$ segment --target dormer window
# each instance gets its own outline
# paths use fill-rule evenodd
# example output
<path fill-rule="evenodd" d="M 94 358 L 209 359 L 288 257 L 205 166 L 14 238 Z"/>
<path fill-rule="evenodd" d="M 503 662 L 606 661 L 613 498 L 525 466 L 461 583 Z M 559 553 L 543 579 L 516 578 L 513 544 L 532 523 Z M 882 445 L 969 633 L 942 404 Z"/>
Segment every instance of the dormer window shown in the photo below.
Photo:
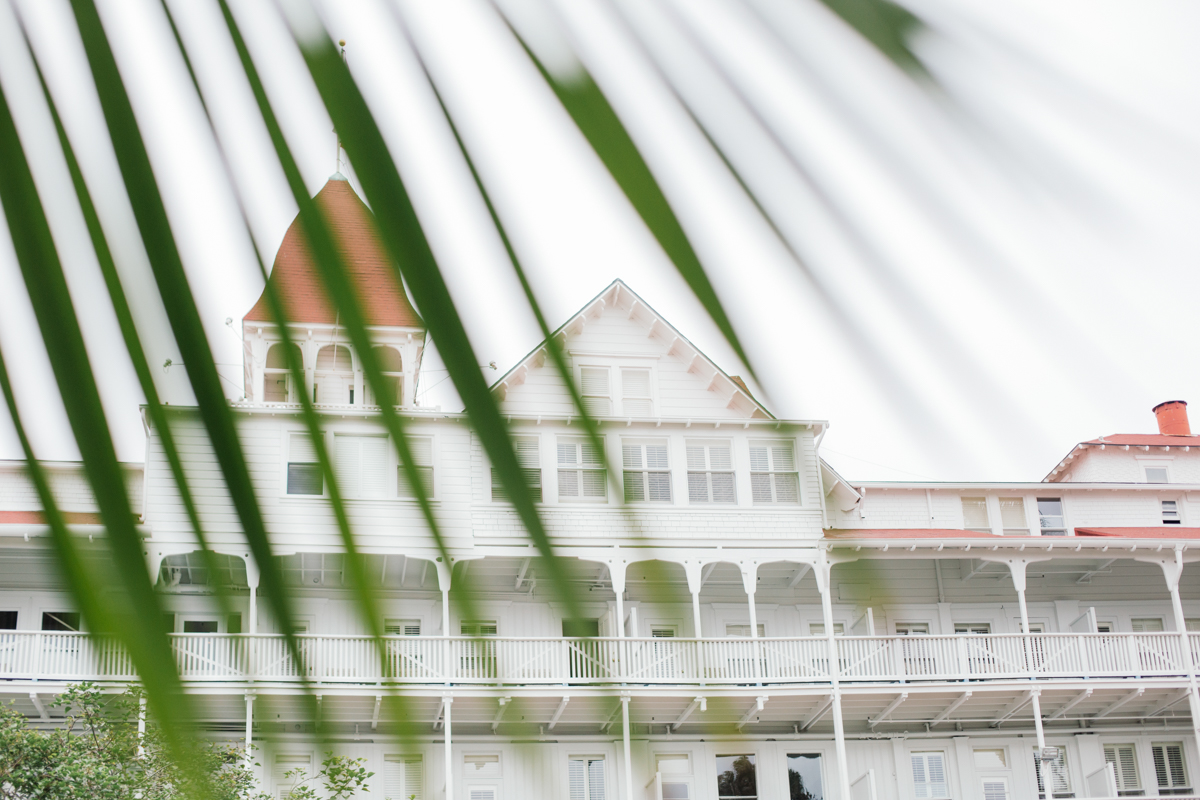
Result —
<path fill-rule="evenodd" d="M 268 351 L 265 364 L 263 402 L 289 403 L 297 401 L 296 389 L 288 368 L 287 347 L 284 343 L 277 343 L 272 345 Z M 302 365 L 303 359 L 300 348 L 294 343 L 291 347 L 296 363 Z"/>
<path fill-rule="evenodd" d="M 1041 536 L 1067 536 L 1062 500 L 1058 498 L 1037 498 L 1037 503 Z"/>
<path fill-rule="evenodd" d="M 321 348 L 317 357 L 313 399 L 313 403 L 336 404 L 354 404 L 354 383 L 353 362 L 350 350 L 346 345 L 333 344 Z"/>
<path fill-rule="evenodd" d="M 389 346 L 380 346 L 371 348 L 383 376 L 384 382 L 393 405 L 403 405 L 403 370 L 401 354 L 394 348 Z M 366 404 L 376 406 L 384 405 L 370 385 L 364 387 L 367 397 Z"/>
<path fill-rule="evenodd" d="M 622 416 L 647 418 L 653 416 L 653 402 L 651 392 L 651 374 L 649 369 L 622 368 L 621 372 L 622 392 Z"/>
<path fill-rule="evenodd" d="M 1145 467 L 1146 483 L 1169 483 L 1167 467 Z"/>
<path fill-rule="evenodd" d="M 612 412 L 612 406 L 610 382 L 610 371 L 608 367 L 582 367 L 580 373 L 580 385 L 584 408 L 591 416 L 610 416 Z"/>

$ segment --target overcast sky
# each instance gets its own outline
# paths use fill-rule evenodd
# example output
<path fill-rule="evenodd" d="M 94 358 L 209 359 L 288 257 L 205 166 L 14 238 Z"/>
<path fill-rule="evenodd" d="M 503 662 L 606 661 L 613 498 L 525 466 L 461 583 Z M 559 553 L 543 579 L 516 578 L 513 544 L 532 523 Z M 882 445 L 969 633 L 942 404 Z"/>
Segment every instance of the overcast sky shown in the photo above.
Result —
<path fill-rule="evenodd" d="M 929 25 L 913 42 L 937 84 L 920 90 L 810 0 L 577 0 L 561 7 L 576 48 L 629 126 L 695 243 L 755 362 L 767 404 L 782 418 L 830 420 L 822 454 L 847 477 L 861 479 L 1031 480 L 1041 478 L 1075 442 L 1101 434 L 1154 430 L 1151 406 L 1166 399 L 1200 399 L 1197 329 L 1188 299 L 1197 297 L 1200 183 L 1200 6 L 1190 3 L 906 1 Z M 732 374 L 745 373 L 530 64 L 492 6 L 479 0 L 388 5 L 382 0 L 343 0 L 323 8 L 330 35 L 348 41 L 348 60 L 385 132 L 483 364 L 494 361 L 502 374 L 540 338 L 471 179 L 398 26 L 407 23 L 483 175 L 553 326 L 563 321 L 615 278 L 621 278 Z M 139 117 L 211 342 L 233 398 L 241 394 L 240 320 L 262 291 L 253 246 L 269 265 L 295 211 L 215 5 L 208 0 L 171 0 L 227 160 L 210 129 L 156 0 L 103 0 L 99 5 Z M 25 25 L 97 200 L 164 397 L 188 402 L 180 361 L 152 287 L 66 0 L 0 0 L 0 83 L 14 111 L 54 228 L 122 459 L 142 461 L 144 442 L 136 380 L 128 366 L 16 19 Z M 312 194 L 337 166 L 333 129 L 273 0 L 232 2 Z M 77 458 L 7 237 L 0 234 L 0 341 L 40 458 Z M 435 357 L 426 360 L 420 402 L 452 409 L 457 402 Z M 709 127 L 784 239 L 776 235 L 702 135 L 687 110 Z M 569 69 L 551 31 L 524 28 L 550 61 Z M 6 416 L 0 418 L 0 459 L 20 456 Z M 254 241 L 240 219 L 240 197 Z"/>

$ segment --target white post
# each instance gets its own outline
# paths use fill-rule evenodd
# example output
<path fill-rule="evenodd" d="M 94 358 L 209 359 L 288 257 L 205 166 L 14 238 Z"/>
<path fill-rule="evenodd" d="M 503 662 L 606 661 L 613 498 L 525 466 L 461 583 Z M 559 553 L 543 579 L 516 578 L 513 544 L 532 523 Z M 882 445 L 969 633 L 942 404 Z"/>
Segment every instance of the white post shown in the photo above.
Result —
<path fill-rule="evenodd" d="M 453 700 L 452 696 L 443 696 L 444 709 L 443 716 L 445 735 L 444 760 L 445 778 L 445 800 L 453 800 L 453 760 L 452 751 L 451 712 Z"/>
<path fill-rule="evenodd" d="M 747 595 L 752 646 L 753 675 L 757 679 L 761 678 L 761 661 L 758 643 L 756 605 L 755 600 L 758 563 L 752 562 L 747 565 L 743 563 L 741 570 L 744 589 Z"/>
<path fill-rule="evenodd" d="M 248 634 L 257 634 L 257 588 L 260 577 L 260 572 L 249 553 L 243 555 L 243 560 L 245 564 L 249 589 L 248 619 L 246 628 Z"/>
<path fill-rule="evenodd" d="M 146 699 L 143 697 L 139 699 L 139 705 L 137 731 L 138 748 L 137 749 L 137 758 L 143 757 L 145 753 L 144 744 L 144 740 L 146 729 Z"/>
<path fill-rule="evenodd" d="M 624 610 L 623 595 L 625 590 L 626 562 L 613 560 L 608 562 L 608 568 L 613 590 L 616 597 L 616 606 L 617 628 L 616 635 L 618 639 L 625 639 L 624 620 Z M 623 680 L 629 663 L 624 642 L 617 642 L 617 651 L 618 667 Z"/>
<path fill-rule="evenodd" d="M 253 718 L 254 692 L 247 692 L 245 696 L 245 717 L 246 721 L 245 736 L 244 765 L 248 771 L 253 766 L 252 744 Z"/>
<path fill-rule="evenodd" d="M 625 788 L 626 800 L 633 800 L 633 767 L 631 757 L 630 726 L 630 717 L 629 710 L 630 696 L 623 693 L 620 699 L 622 707 L 623 737 L 623 750 L 625 770 Z"/>
<path fill-rule="evenodd" d="M 442 597 L 442 630 L 443 644 L 442 648 L 444 677 L 446 685 L 450 685 L 455 672 L 452 662 L 452 652 L 450 636 L 450 601 L 449 596 L 453 566 L 438 560 L 434 562 Z"/>
<path fill-rule="evenodd" d="M 833 718 L 835 731 L 835 749 L 837 761 L 839 790 L 839 798 L 850 798 L 850 784 L 839 682 L 839 673 L 840 669 L 836 639 L 834 633 L 831 594 L 831 565 L 822 553 L 822 558 L 817 564 L 814 571 L 822 601 L 822 608 L 826 637 L 831 687 L 832 705 L 831 711 Z"/>
<path fill-rule="evenodd" d="M 694 621 L 694 637 L 698 639 L 702 637 L 701 615 L 700 608 L 700 593 L 702 586 L 702 564 L 697 561 L 688 561 L 683 564 L 690 594 L 692 598 L 692 606 Z"/>
<path fill-rule="evenodd" d="M 1194 734 L 1198 748 L 1200 745 L 1200 691 L 1197 684 L 1196 671 L 1187 630 L 1187 625 L 1179 592 L 1179 583 L 1184 565 L 1182 547 L 1177 545 L 1175 551 L 1174 558 L 1171 562 L 1164 559 L 1158 561 L 1163 571 L 1171 599 L 1176 628 L 1180 636 L 1183 661 L 1189 676 L 1189 700 Z"/>

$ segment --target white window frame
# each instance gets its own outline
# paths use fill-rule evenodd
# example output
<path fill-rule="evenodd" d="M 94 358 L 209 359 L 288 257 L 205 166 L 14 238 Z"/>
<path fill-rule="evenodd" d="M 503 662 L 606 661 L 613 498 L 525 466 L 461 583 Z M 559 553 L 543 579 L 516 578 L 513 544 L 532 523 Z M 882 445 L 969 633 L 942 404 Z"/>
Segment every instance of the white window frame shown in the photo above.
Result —
<path fill-rule="evenodd" d="M 950 781 L 948 761 L 945 750 L 922 750 L 909 752 L 909 774 L 913 782 L 914 795 L 917 800 L 945 800 L 950 797 Z M 926 776 L 929 775 L 929 757 L 934 755 L 940 756 L 943 781 L 937 782 L 927 780 L 922 783 L 917 782 L 916 778 L 915 759 L 923 757 Z M 939 785 L 943 787 L 941 793 L 935 793 L 935 788 Z M 922 793 L 922 786 L 929 787 Z"/>
<path fill-rule="evenodd" d="M 991 533 L 993 529 L 991 523 L 990 505 L 986 496 L 972 496 L 968 497 L 960 496 L 960 504 L 963 515 L 963 529 L 978 532 Z M 966 501 L 982 501 L 982 506 L 984 514 L 985 527 L 968 527 L 968 523 L 966 511 Z"/>
<path fill-rule="evenodd" d="M 1160 502 L 1161 522 L 1164 526 L 1169 525 L 1178 525 L 1182 526 L 1184 523 L 1183 512 L 1184 504 L 1181 498 L 1164 499 L 1160 497 Z M 1173 511 L 1174 519 L 1168 517 L 1168 513 L 1167 503 L 1172 503 L 1174 507 Z"/>
<path fill-rule="evenodd" d="M 770 507 L 785 506 L 802 506 L 804 502 L 804 493 L 801 479 L 802 453 L 797 440 L 793 438 L 784 438 L 780 439 L 753 439 L 748 441 L 747 462 L 750 466 L 751 500 L 753 505 Z M 795 480 L 795 501 L 777 499 L 777 488 L 775 479 L 776 475 L 793 475 Z M 788 445 L 792 451 L 793 470 L 778 469 L 773 448 Z M 767 476 L 772 500 L 759 500 L 754 489 L 755 476 Z M 754 469 L 753 449 L 764 447 L 768 450 L 769 467 L 766 471 Z"/>
<path fill-rule="evenodd" d="M 1164 486 L 1173 483 L 1170 462 L 1165 460 L 1150 460 L 1138 459 L 1138 465 L 1141 471 L 1144 484 Z M 1162 482 L 1150 481 L 1147 469 L 1162 469 L 1165 474 L 1166 480 Z"/>
<path fill-rule="evenodd" d="M 389 490 L 390 466 L 392 459 L 390 438 L 383 434 L 353 432 L 349 431 L 334 431 L 333 436 L 333 447 L 331 452 L 338 481 L 338 488 L 344 501 L 378 501 L 392 499 L 392 495 Z M 382 448 L 378 462 L 378 487 L 374 493 L 367 494 L 366 468 L 368 467 L 365 440 L 370 440 L 371 445 Z M 358 444 L 357 480 L 351 480 L 351 475 L 338 470 L 340 458 L 339 448 L 345 443 L 354 442 Z"/>
<path fill-rule="evenodd" d="M 1187 764 L 1187 750 L 1182 740 L 1173 742 L 1151 742 L 1152 762 L 1154 750 L 1164 749 L 1164 763 L 1168 785 L 1164 786 L 1158 774 L 1158 766 L 1155 762 L 1155 780 L 1160 796 L 1171 794 L 1185 794 L 1191 795 L 1193 786 Z M 1165 755 L 1165 750 L 1169 747 L 1178 748 L 1184 779 L 1184 783 L 1176 784 L 1171 773 L 1170 762 Z"/>
<path fill-rule="evenodd" d="M 1024 496 L 1020 496 L 1008 495 L 1010 496 L 997 497 L 997 504 L 999 512 L 999 521 L 1004 535 L 1030 535 L 1029 521 L 1028 517 L 1029 511 L 1028 498 Z M 1019 501 L 1021 505 L 1021 515 L 1022 525 L 1019 527 L 1009 527 L 1005 525 L 1003 513 L 1004 501 Z"/>
<path fill-rule="evenodd" d="M 1066 536 L 1070 534 L 1070 527 L 1067 522 L 1066 503 L 1063 497 L 1035 497 L 1033 501 L 1038 523 L 1038 534 L 1044 536 Z M 1046 518 L 1042 516 L 1040 505 L 1041 501 L 1057 501 L 1061 512 L 1060 516 L 1062 523 L 1062 527 L 1046 527 L 1043 522 Z"/>
<path fill-rule="evenodd" d="M 321 478 L 322 490 L 321 494 L 293 493 L 288 492 L 289 464 L 314 464 L 320 471 L 320 464 L 314 448 L 313 461 L 292 461 L 292 443 L 293 437 L 312 440 L 307 429 L 284 429 L 281 433 L 281 449 L 282 453 L 280 479 L 280 496 L 291 500 L 321 498 L 328 496 L 328 488 L 323 473 Z M 326 447 L 327 455 L 329 454 L 327 432 L 321 433 L 323 443 Z"/>
<path fill-rule="evenodd" d="M 1054 796 L 1058 798 L 1068 796 L 1074 796 L 1070 775 L 1070 766 L 1066 747 L 1058 746 L 1059 755 L 1055 772 L 1056 778 L 1061 778 L 1063 786 L 1054 785 Z M 1041 783 L 1044 787 L 1044 782 L 1041 776 L 1042 762 L 1040 758 L 1040 749 L 1034 745 L 1031 749 L 1035 764 L 1035 782 Z M 1039 788 L 1038 793 L 1039 798 L 1046 798 L 1044 788 Z"/>
<path fill-rule="evenodd" d="M 484 781 L 484 785 L 492 785 L 491 781 L 501 778 L 503 774 L 503 755 L 499 752 L 468 752 L 463 754 L 461 762 L 463 774 L 471 781 L 478 779 Z M 489 771 L 479 770 L 472 773 L 467 772 L 466 765 L 476 763 L 471 759 L 480 757 L 493 758 L 495 766 L 494 770 Z"/>
<path fill-rule="evenodd" d="M 518 463 L 533 496 L 534 502 L 541 503 L 544 499 L 545 482 L 541 462 L 541 437 L 536 434 L 514 434 L 512 438 Z M 492 502 L 508 504 L 508 498 L 495 467 L 490 467 L 490 493 L 489 498 Z"/>
<path fill-rule="evenodd" d="M 664 505 L 675 504 L 670 452 L 672 443 L 668 439 L 635 437 L 621 438 L 622 488 L 625 502 L 629 504 Z M 651 475 L 665 475 L 666 499 L 651 499 Z M 666 466 L 650 467 L 650 446 L 661 448 L 666 460 Z M 627 461 L 626 448 L 636 448 L 640 464 L 631 467 Z M 636 500 L 630 497 L 631 481 L 640 481 L 642 498 Z"/>
<path fill-rule="evenodd" d="M 688 501 L 690 505 L 707 506 L 736 506 L 738 502 L 736 461 L 733 442 L 726 439 L 697 439 L 684 440 L 684 465 L 687 477 Z M 714 500 L 713 475 L 728 475 L 732 497 L 728 500 Z M 725 448 L 729 454 L 729 469 L 713 469 L 712 447 Z M 695 499 L 692 486 L 694 475 L 703 480 L 706 499 Z M 694 469 L 689 451 L 697 448 L 701 450 L 704 462 L 703 469 Z"/>
<path fill-rule="evenodd" d="M 592 444 L 585 437 L 560 435 L 555 438 L 554 460 L 557 489 L 556 498 L 558 503 L 571 504 L 608 504 L 607 452 L 599 452 L 599 462 L 587 462 L 583 461 L 584 448 Z M 584 496 L 583 494 L 583 472 L 597 472 L 600 476 L 603 493 L 597 496 Z M 563 476 L 564 472 L 577 474 L 577 484 L 581 494 L 574 496 L 563 496 Z M 573 463 L 561 461 L 560 448 L 564 445 L 570 445 L 577 448 L 575 452 L 577 460 Z M 606 445 L 608 443 L 602 438 L 601 443 Z"/>
<path fill-rule="evenodd" d="M 989 800 L 987 789 L 987 784 L 999 784 L 1003 786 L 1003 794 L 1001 800 L 1010 800 L 1011 798 L 1009 779 L 1003 776 L 984 776 L 980 778 L 980 797 Z M 990 795 L 991 799 L 994 800 L 995 795 Z"/>
<path fill-rule="evenodd" d="M 1120 742 L 1116 743 L 1102 743 L 1102 751 L 1105 763 L 1113 763 L 1119 796 L 1141 796 L 1145 791 L 1140 782 L 1140 771 L 1137 763 L 1139 755 L 1137 745 L 1131 742 Z M 1132 785 L 1128 785 L 1127 781 L 1130 776 L 1126 776 L 1121 766 L 1121 761 L 1118 748 L 1127 748 L 1131 749 L 1132 755 L 1131 761 L 1133 768 Z M 1114 752 L 1114 761 L 1109 762 L 1107 757 L 1110 747 Z"/>
<path fill-rule="evenodd" d="M 263 364 L 263 397 L 259 400 L 264 403 L 299 404 L 298 394 L 304 391 L 304 387 L 296 388 L 290 369 L 286 367 L 274 367 L 268 366 L 271 350 L 277 346 L 286 351 L 288 345 L 281 341 L 268 342 Z M 285 399 L 281 401 L 267 401 L 266 396 L 268 382 L 278 376 L 283 376 L 285 384 Z M 303 349 L 297 344 L 293 342 L 290 346 L 300 351 L 300 366 L 303 374 L 305 367 Z M 285 354 L 284 361 L 288 360 Z"/>
<path fill-rule="evenodd" d="M 438 459 L 438 437 L 430 434 L 419 433 L 408 435 L 410 449 L 414 452 L 415 467 L 422 476 L 428 499 L 433 503 L 439 496 L 438 488 L 439 471 L 437 467 Z M 394 477 L 391 498 L 409 502 L 417 502 L 416 493 L 408 482 L 397 449 L 392 445 L 391 468 L 391 473 Z M 422 449 L 427 445 L 428 455 L 427 459 L 422 455 Z M 420 463 L 423 459 L 427 460 L 427 464 Z"/>
<path fill-rule="evenodd" d="M 715 759 L 720 758 L 734 758 L 742 756 L 750 756 L 753 760 L 753 764 L 755 772 L 755 779 L 756 786 L 759 790 L 757 795 L 751 796 L 736 796 L 739 799 L 753 797 L 753 800 L 762 800 L 763 796 L 761 789 L 761 776 L 758 775 L 758 768 L 760 764 L 757 751 L 748 749 L 739 752 L 725 752 L 717 751 L 711 756 L 713 760 L 711 763 L 715 765 Z M 731 798 L 735 796 L 723 796 L 718 794 L 717 796 L 718 800 L 722 800 L 722 798 Z M 719 788 L 719 779 L 720 773 L 716 773 L 717 785 Z M 729 742 L 733 745 L 740 744 L 737 742 Z M 751 744 L 751 742 L 746 742 L 742 744 Z"/>
<path fill-rule="evenodd" d="M 567 756 L 568 764 L 568 781 L 567 792 L 568 800 L 571 800 L 570 771 L 571 762 L 579 761 L 583 762 L 583 797 L 576 800 L 609 800 L 610 782 L 607 770 L 607 760 L 604 755 L 592 754 L 572 754 Z M 590 766 L 597 761 L 602 765 L 602 782 L 599 797 L 594 797 L 591 784 L 592 776 Z"/>
<path fill-rule="evenodd" d="M 620 410 L 618 416 L 632 418 L 633 414 L 626 407 L 626 400 L 646 400 L 650 405 L 650 413 L 637 415 L 642 419 L 652 419 L 656 417 L 658 409 L 656 370 L 651 364 L 619 364 L 613 372 L 618 379 L 618 385 L 614 391 L 614 400 L 619 399 L 619 408 L 614 404 L 614 411 Z M 628 369 L 647 372 L 648 395 L 644 397 L 627 397 L 625 390 L 625 373 Z"/>
<path fill-rule="evenodd" d="M 384 754 L 384 760 L 383 791 L 385 797 L 391 798 L 391 794 L 387 794 L 387 784 L 391 778 L 386 773 L 392 763 L 401 765 L 401 780 L 404 786 L 401 797 L 395 800 L 406 800 L 410 797 L 409 790 L 409 764 L 420 764 L 419 786 L 416 796 L 417 800 L 425 800 L 425 768 L 423 756 L 419 754 Z"/>

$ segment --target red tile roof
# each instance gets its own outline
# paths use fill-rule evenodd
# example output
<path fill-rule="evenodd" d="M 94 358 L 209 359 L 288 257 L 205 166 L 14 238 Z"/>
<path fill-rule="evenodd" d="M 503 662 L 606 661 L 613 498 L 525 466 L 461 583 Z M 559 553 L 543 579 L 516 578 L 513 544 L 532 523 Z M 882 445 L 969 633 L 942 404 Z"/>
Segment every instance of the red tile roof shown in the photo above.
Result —
<path fill-rule="evenodd" d="M 1094 528 L 1075 528 L 1076 536 L 1114 537 L 1156 539 L 1200 539 L 1200 528 L 1176 526 L 1155 526 L 1151 527 L 1116 527 Z"/>
<path fill-rule="evenodd" d="M 826 530 L 824 534 L 826 539 L 914 539 L 937 538 L 1001 538 L 1010 539 L 1015 537 L 998 537 L 991 533 L 958 529 L 834 529 Z"/>
<path fill-rule="evenodd" d="M 1146 446 L 1200 446 L 1200 435 L 1133 434 L 1114 434 L 1083 442 L 1085 445 Z"/>
<path fill-rule="evenodd" d="M 317 205 L 325 215 L 342 252 L 348 270 L 357 285 L 367 324 L 375 326 L 423 328 L 423 323 L 410 303 L 376 229 L 373 215 L 344 178 L 335 174 L 315 197 Z M 278 290 L 291 322 L 335 324 L 338 312 L 327 297 L 297 216 L 290 226 L 280 247 L 269 279 Z M 243 318 L 247 321 L 272 321 L 264 291 L 254 306 Z"/>

